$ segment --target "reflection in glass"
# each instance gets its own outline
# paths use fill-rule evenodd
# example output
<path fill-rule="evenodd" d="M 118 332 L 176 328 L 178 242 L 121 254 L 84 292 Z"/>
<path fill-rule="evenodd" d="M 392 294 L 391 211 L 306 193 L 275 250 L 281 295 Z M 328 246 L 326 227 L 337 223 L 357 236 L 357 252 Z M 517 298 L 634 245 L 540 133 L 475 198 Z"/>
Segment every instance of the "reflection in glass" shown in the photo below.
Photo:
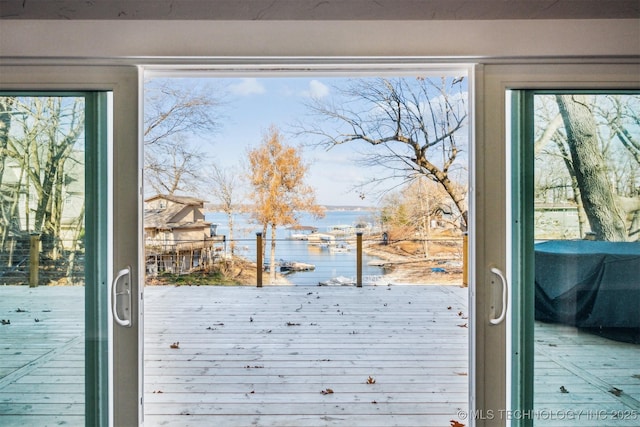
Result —
<path fill-rule="evenodd" d="M 42 425 L 55 424 L 84 425 L 85 361 L 84 327 L 85 171 L 85 98 L 72 96 L 0 96 L 0 292 L 0 338 L 0 425 Z"/>
<path fill-rule="evenodd" d="M 535 207 L 535 384 L 533 421 L 535 425 L 566 425 L 567 419 L 558 414 L 572 414 L 578 425 L 639 425 L 640 417 L 640 242 L 640 98 L 637 94 L 539 94 L 534 97 Z"/>

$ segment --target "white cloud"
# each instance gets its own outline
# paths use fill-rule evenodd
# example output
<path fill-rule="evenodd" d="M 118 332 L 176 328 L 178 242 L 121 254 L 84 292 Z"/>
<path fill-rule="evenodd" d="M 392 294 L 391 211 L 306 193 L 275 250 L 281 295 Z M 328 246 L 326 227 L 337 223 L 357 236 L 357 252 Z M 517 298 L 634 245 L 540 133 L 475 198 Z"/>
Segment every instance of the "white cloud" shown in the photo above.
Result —
<path fill-rule="evenodd" d="M 261 94 L 266 92 L 265 87 L 254 78 L 245 78 L 238 83 L 229 85 L 229 90 L 234 94 L 244 96 L 248 96 L 254 94 Z"/>
<path fill-rule="evenodd" d="M 311 80 L 309 83 L 309 89 L 303 92 L 304 95 L 313 98 L 319 99 L 329 95 L 329 87 L 317 80 Z"/>

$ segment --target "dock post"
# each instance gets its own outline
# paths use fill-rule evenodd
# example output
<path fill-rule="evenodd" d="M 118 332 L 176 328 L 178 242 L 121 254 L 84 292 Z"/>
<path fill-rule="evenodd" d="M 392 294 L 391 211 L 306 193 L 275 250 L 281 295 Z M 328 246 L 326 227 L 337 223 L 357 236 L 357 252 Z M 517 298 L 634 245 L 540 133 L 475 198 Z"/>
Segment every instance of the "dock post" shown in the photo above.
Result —
<path fill-rule="evenodd" d="M 260 288 L 262 287 L 262 281 L 263 259 L 263 254 L 262 250 L 263 246 L 262 237 L 262 233 L 257 231 L 256 235 L 257 239 L 256 240 L 256 260 L 257 282 L 257 287 Z"/>
<path fill-rule="evenodd" d="M 29 287 L 37 287 L 39 279 L 39 263 L 40 241 L 40 234 L 36 233 L 32 233 L 30 236 L 30 259 L 29 270 L 30 274 L 29 279 Z"/>
<path fill-rule="evenodd" d="M 363 257 L 362 244 L 362 240 L 363 232 L 357 232 L 356 253 L 357 264 L 356 273 L 356 283 L 357 287 L 362 287 L 362 263 Z"/>

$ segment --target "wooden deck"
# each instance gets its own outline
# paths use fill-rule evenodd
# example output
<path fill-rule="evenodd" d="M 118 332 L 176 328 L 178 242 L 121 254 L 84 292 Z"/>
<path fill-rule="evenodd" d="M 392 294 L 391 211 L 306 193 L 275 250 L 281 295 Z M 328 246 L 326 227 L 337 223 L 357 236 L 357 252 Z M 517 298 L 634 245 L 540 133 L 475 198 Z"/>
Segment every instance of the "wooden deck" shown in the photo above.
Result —
<path fill-rule="evenodd" d="M 640 427 L 640 346 L 611 340 L 581 331 L 573 327 L 554 324 L 545 324 L 537 322 L 535 328 L 535 391 L 534 406 L 535 426 L 619 426 Z"/>
<path fill-rule="evenodd" d="M 470 424 L 457 416 L 459 410 L 467 411 L 468 341 L 466 289 L 451 286 L 283 287 L 149 287 L 145 289 L 145 425 L 150 426 L 411 426 L 450 426 L 450 419 Z M 84 377 L 82 288 L 52 287 L 35 288 L 0 286 L 0 319 L 11 319 L 11 325 L 0 325 L 0 426 L 84 425 Z M 615 342 L 562 326 L 536 324 L 536 426 L 640 426 L 640 346 Z"/>
<path fill-rule="evenodd" d="M 468 340 L 466 290 L 458 287 L 391 286 L 373 287 L 284 287 L 213 288 L 193 287 L 147 289 L 145 324 L 145 419 L 150 425 L 299 426 L 448 426 L 459 410 L 467 410 Z M 179 341 L 179 349 L 169 347 Z"/>
<path fill-rule="evenodd" d="M 0 286 L 0 318 L 11 323 L 4 325 L 0 324 L 0 426 L 6 427 L 21 426 L 84 426 L 84 301 L 84 289 L 80 287 L 63 287 L 59 286 L 31 288 L 24 286 Z"/>

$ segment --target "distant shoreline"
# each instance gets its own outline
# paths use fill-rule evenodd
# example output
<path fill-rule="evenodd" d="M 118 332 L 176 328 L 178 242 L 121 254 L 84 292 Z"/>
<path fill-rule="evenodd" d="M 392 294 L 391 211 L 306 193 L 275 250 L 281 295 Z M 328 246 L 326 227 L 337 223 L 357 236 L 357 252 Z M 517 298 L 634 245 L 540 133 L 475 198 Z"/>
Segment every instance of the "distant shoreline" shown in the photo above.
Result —
<path fill-rule="evenodd" d="M 380 207 L 366 206 L 340 205 L 320 205 L 328 211 L 338 211 L 361 212 L 376 212 L 380 210 Z M 224 213 L 224 210 L 215 204 L 205 203 L 204 206 L 204 213 Z M 235 213 L 243 213 L 252 211 L 250 205 L 242 205 L 235 208 Z"/>

